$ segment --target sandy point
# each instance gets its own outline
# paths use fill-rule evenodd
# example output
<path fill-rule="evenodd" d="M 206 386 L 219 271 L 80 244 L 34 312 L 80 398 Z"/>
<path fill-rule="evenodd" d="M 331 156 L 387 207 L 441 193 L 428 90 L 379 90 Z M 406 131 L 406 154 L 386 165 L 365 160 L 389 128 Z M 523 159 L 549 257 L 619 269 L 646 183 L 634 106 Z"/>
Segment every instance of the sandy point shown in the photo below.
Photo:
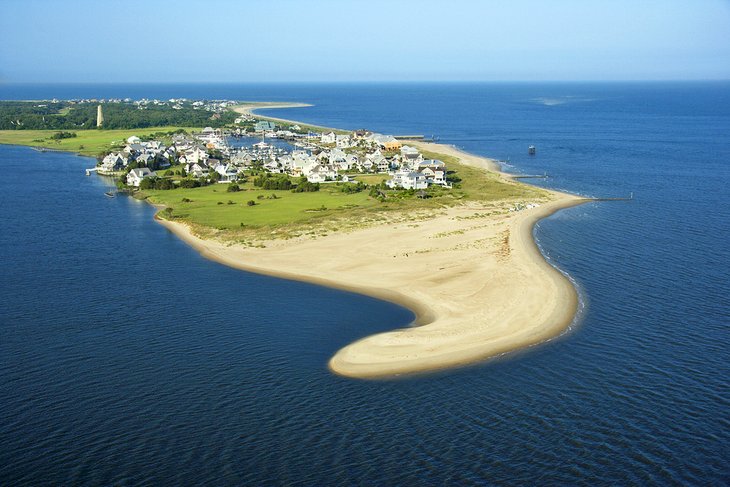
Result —
<path fill-rule="evenodd" d="M 314 239 L 268 240 L 262 249 L 197 237 L 186 224 L 157 217 L 158 221 L 210 259 L 239 269 L 353 291 L 401 304 L 414 311 L 417 317 L 412 326 L 362 338 L 340 349 L 329 361 L 330 370 L 339 375 L 356 378 L 383 378 L 403 374 L 431 371 L 478 362 L 514 350 L 537 344 L 561 334 L 572 322 L 578 307 L 577 292 L 569 279 L 546 261 L 533 240 L 535 222 L 561 210 L 590 200 L 555 191 L 547 191 L 535 201 L 472 202 L 444 209 L 427 219 L 405 219 L 347 232 L 339 232 Z M 497 161 L 463 152 L 452 146 L 422 142 L 411 142 L 421 149 L 458 157 L 462 163 L 497 173 L 509 184 L 519 184 L 500 171 Z M 253 109 L 304 105 L 300 104 L 258 104 L 236 108 L 241 113 L 250 113 Z"/>

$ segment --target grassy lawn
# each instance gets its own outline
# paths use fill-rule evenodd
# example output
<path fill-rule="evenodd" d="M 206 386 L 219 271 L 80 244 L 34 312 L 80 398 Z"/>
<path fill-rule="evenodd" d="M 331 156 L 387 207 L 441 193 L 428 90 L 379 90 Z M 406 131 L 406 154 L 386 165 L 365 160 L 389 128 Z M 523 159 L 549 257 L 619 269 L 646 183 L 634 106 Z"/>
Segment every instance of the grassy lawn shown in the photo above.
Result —
<path fill-rule="evenodd" d="M 385 180 L 389 179 L 389 176 L 386 174 L 371 174 L 353 173 L 349 174 L 354 177 L 354 181 L 357 182 L 359 181 L 365 184 L 371 185 L 378 184 Z"/>
<path fill-rule="evenodd" d="M 0 130 L 0 143 L 5 144 L 25 145 L 72 151 L 87 155 L 95 156 L 102 152 L 108 151 L 117 145 L 125 143 L 127 138 L 133 135 L 144 136 L 156 133 L 173 131 L 184 127 L 153 127 L 142 129 L 107 130 L 68 130 L 77 134 L 77 137 L 67 139 L 55 140 L 50 138 L 58 131 L 54 130 Z M 189 131 L 198 129 L 184 128 Z"/>
<path fill-rule="evenodd" d="M 202 225 L 220 229 L 232 229 L 241 228 L 241 224 L 254 227 L 275 226 L 319 219 L 346 209 L 371 205 L 378 200 L 368 197 L 367 192 L 348 194 L 339 191 L 334 188 L 323 188 L 320 192 L 302 193 L 294 193 L 290 191 L 264 190 L 253 187 L 251 183 L 241 185 L 243 190 L 235 193 L 226 192 L 228 184 L 219 184 L 190 189 L 160 190 L 149 190 L 144 192 L 150 201 L 156 204 L 163 204 L 173 208 L 175 217 Z M 255 206 L 248 206 L 246 202 L 254 200 Z M 184 198 L 192 201 L 185 203 Z"/>

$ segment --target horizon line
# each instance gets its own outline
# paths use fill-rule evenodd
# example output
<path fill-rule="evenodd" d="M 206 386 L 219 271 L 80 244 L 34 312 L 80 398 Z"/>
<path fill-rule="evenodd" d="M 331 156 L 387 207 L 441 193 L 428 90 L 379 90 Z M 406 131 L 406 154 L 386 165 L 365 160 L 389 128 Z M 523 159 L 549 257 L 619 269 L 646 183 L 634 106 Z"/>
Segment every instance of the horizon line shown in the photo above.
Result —
<path fill-rule="evenodd" d="M 101 85 L 105 84 L 112 85 L 153 85 L 198 84 L 247 85 L 284 84 L 488 84 L 521 83 L 525 84 L 534 83 L 681 83 L 704 82 L 730 82 L 730 78 L 678 78 L 674 79 L 614 79 L 609 80 L 597 79 L 585 79 L 557 80 L 553 79 L 537 80 L 522 80 L 518 79 L 502 80 L 416 80 L 396 80 L 392 79 L 372 80 L 285 80 L 241 81 L 134 81 L 130 80 L 122 81 L 0 81 L 0 87 L 12 85 Z"/>

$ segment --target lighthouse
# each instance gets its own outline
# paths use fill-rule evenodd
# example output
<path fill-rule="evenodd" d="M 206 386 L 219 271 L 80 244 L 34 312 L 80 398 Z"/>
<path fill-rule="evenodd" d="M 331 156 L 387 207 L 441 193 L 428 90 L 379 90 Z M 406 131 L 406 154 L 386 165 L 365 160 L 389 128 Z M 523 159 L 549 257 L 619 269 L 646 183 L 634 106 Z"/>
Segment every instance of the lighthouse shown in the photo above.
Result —
<path fill-rule="evenodd" d="M 97 127 L 101 127 L 103 123 L 104 119 L 102 110 L 102 106 L 100 103 L 97 108 L 97 121 L 96 125 Z"/>

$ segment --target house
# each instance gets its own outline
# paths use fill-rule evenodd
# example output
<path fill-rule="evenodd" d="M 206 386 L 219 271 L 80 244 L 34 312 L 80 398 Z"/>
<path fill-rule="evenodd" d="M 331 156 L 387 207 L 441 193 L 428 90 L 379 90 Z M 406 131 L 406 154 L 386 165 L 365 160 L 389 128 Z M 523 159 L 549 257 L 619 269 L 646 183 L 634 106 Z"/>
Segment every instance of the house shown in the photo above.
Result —
<path fill-rule="evenodd" d="M 129 186 L 139 187 L 142 180 L 146 178 L 151 177 L 156 174 L 149 169 L 145 167 L 143 168 L 136 168 L 131 170 L 127 176 L 126 181 Z"/>
<path fill-rule="evenodd" d="M 256 122 L 254 126 L 254 130 L 257 132 L 261 132 L 272 131 L 276 129 L 276 124 L 273 122 L 265 120 L 261 120 L 261 121 Z"/>
<path fill-rule="evenodd" d="M 105 172 L 110 172 L 119 171 L 128 165 L 128 160 L 125 156 L 124 158 L 121 153 L 109 153 L 102 161 L 101 166 L 101 170 Z"/>
<path fill-rule="evenodd" d="M 425 189 L 428 185 L 425 175 L 418 172 L 399 171 L 393 174 L 392 178 L 386 181 L 386 185 L 391 188 L 416 189 Z"/>
<path fill-rule="evenodd" d="M 316 183 L 321 183 L 327 180 L 336 180 L 338 176 L 337 171 L 330 166 L 326 166 L 318 164 L 309 165 L 302 169 L 302 174 L 306 177 L 309 182 Z"/>
<path fill-rule="evenodd" d="M 391 163 L 384 157 L 381 157 L 376 163 L 378 172 L 388 172 L 391 167 Z"/>
<path fill-rule="evenodd" d="M 323 133 L 320 138 L 320 142 L 324 144 L 335 144 L 336 142 L 336 134 L 333 132 L 329 132 L 327 133 Z"/>
<path fill-rule="evenodd" d="M 198 147 L 192 149 L 185 152 L 185 158 L 188 163 L 194 163 L 205 162 L 209 157 L 208 153 L 204 150 Z"/>
<path fill-rule="evenodd" d="M 369 140 L 380 147 L 387 151 L 391 151 L 400 150 L 403 144 L 390 135 L 377 134 L 373 134 L 369 136 Z"/>
<path fill-rule="evenodd" d="M 347 170 L 348 170 L 359 165 L 359 159 L 357 155 L 353 154 L 348 154 L 347 156 L 346 154 L 345 162 L 340 164 L 340 169 Z"/>
<path fill-rule="evenodd" d="M 127 143 L 131 145 L 132 144 L 138 144 L 142 141 L 141 140 L 139 137 L 135 136 L 131 136 L 127 139 Z"/>
<path fill-rule="evenodd" d="M 428 184 L 436 184 L 444 186 L 448 186 L 445 177 L 446 173 L 445 169 L 434 169 L 430 167 L 426 167 L 420 172 L 426 177 Z"/>
<path fill-rule="evenodd" d="M 135 160 L 138 164 L 146 166 L 150 165 L 151 162 L 154 162 L 155 157 L 152 154 L 146 153 L 139 155 Z"/>
<path fill-rule="evenodd" d="M 219 182 L 223 183 L 228 182 L 237 181 L 238 177 L 238 172 L 236 168 L 231 164 L 217 164 L 214 169 L 220 176 Z"/>
<path fill-rule="evenodd" d="M 134 155 L 139 154 L 144 152 L 145 148 L 141 143 L 137 142 L 133 143 L 131 143 L 127 144 L 123 150 L 124 153 L 128 155 Z"/>
<path fill-rule="evenodd" d="M 330 164 L 336 165 L 340 165 L 346 161 L 347 156 L 345 152 L 338 148 L 334 148 L 329 153 L 329 160 Z"/>
<path fill-rule="evenodd" d="M 209 175 L 209 169 L 206 163 L 201 162 L 199 163 L 188 163 L 185 168 L 187 174 L 197 178 L 205 177 Z"/>
<path fill-rule="evenodd" d="M 341 148 L 346 148 L 351 147 L 351 139 L 350 135 L 344 134 L 338 134 L 340 135 L 336 135 L 335 140 L 336 147 Z"/>
<path fill-rule="evenodd" d="M 422 162 L 423 158 L 419 151 L 414 147 L 405 145 L 401 147 L 400 152 L 403 162 L 408 163 L 415 163 Z"/>
<path fill-rule="evenodd" d="M 439 160 L 428 159 L 420 162 L 419 165 L 419 169 L 430 168 L 435 170 L 437 169 L 446 170 L 445 163 Z"/>

